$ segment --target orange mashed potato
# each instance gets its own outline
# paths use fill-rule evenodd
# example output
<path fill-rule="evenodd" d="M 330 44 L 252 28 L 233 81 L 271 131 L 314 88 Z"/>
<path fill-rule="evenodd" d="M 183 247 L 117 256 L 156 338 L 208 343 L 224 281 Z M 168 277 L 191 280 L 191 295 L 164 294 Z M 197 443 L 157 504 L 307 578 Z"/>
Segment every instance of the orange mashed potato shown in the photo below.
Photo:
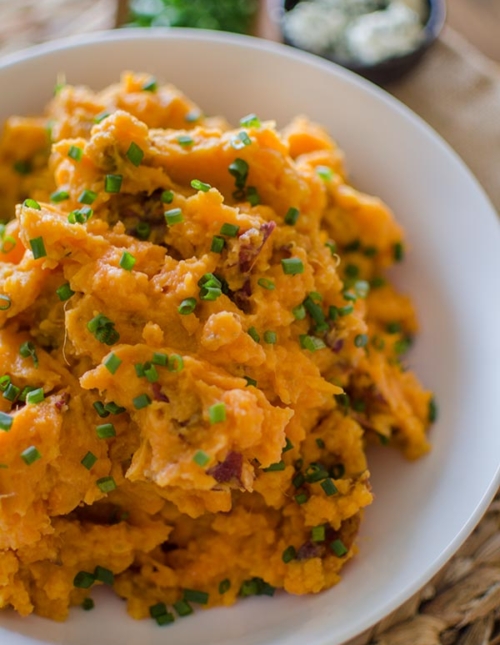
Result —
<path fill-rule="evenodd" d="M 72 605 L 92 606 L 91 590 L 102 583 L 113 587 L 135 619 L 151 616 L 163 625 L 191 612 L 194 605 L 231 605 L 240 597 L 285 591 L 295 594 L 316 593 L 339 582 L 341 569 L 356 553 L 355 540 L 363 510 L 372 500 L 365 450 L 369 438 L 400 448 L 409 459 L 427 452 L 426 430 L 434 414 L 431 396 L 404 365 L 403 357 L 418 329 L 412 303 L 388 282 L 384 270 L 404 257 L 403 232 L 381 200 L 359 192 L 347 182 L 341 151 L 321 127 L 299 117 L 281 131 L 251 115 L 234 130 L 221 118 L 208 118 L 173 86 L 160 86 L 148 75 L 124 74 L 120 83 L 97 93 L 83 87 L 60 87 L 43 117 L 12 117 L 6 122 L 0 144 L 0 479 L 0 606 L 63 621 Z"/>

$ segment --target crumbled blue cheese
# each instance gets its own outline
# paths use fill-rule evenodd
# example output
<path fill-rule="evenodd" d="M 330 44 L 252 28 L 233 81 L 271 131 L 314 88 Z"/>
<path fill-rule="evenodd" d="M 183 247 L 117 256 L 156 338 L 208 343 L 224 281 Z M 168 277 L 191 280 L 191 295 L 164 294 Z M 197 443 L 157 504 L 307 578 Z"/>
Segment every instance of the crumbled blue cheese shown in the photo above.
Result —
<path fill-rule="evenodd" d="M 330 53 L 340 58 L 363 64 L 373 64 L 392 57 L 408 53 L 416 48 L 424 37 L 423 25 L 429 8 L 426 0 L 305 0 L 300 2 L 290 11 L 285 13 L 283 20 L 283 30 L 286 38 L 296 46 L 318 54 Z"/>

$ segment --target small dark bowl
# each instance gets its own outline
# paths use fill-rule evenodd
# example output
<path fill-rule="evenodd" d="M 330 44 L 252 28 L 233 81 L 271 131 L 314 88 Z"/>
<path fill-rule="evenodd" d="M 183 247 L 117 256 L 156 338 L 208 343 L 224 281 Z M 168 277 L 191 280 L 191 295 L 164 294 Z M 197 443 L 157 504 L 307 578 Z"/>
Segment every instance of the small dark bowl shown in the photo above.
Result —
<path fill-rule="evenodd" d="M 379 85 L 384 85 L 398 80 L 415 67 L 438 37 L 444 25 L 446 16 L 446 0 L 427 0 L 429 7 L 427 20 L 424 26 L 424 38 L 415 50 L 403 55 L 389 58 L 375 64 L 367 65 L 350 60 L 343 59 L 327 52 L 319 55 L 336 63 L 358 74 Z M 301 0 L 283 0 L 282 7 L 284 12 L 291 11 Z M 291 40 L 284 36 L 284 43 L 298 48 Z"/>

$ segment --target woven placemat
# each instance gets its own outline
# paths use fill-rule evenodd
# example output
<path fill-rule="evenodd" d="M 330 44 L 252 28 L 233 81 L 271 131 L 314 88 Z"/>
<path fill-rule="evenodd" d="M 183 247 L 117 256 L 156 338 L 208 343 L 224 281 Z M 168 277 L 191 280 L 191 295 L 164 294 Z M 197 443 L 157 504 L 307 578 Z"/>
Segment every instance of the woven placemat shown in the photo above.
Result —
<path fill-rule="evenodd" d="M 451 561 L 416 595 L 373 628 L 351 641 L 349 645 L 500 645 L 500 495 L 493 502 L 475 531 Z M 496 208 L 500 212 L 500 68 L 486 59 L 451 30 L 447 30 L 419 67 L 403 81 L 387 89 L 419 114 L 452 145 L 475 174 L 489 195 Z M 0 55 L 36 43 L 58 37 L 114 27 L 116 20 L 117 0 L 0 0 Z M 274 37 L 268 21 L 262 21 L 262 31 L 266 36 Z"/>

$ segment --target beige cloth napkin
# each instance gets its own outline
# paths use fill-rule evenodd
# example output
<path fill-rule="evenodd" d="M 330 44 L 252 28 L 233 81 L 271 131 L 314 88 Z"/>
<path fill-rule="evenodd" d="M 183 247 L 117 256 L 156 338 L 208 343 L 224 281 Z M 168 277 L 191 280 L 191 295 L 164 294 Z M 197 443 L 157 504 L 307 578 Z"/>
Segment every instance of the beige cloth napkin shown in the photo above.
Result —
<path fill-rule="evenodd" d="M 454 31 L 446 29 L 442 36 L 419 66 L 403 80 L 387 88 L 390 92 L 423 118 L 455 149 L 472 171 L 485 189 L 496 208 L 500 213 L 500 66 L 486 58 Z"/>

